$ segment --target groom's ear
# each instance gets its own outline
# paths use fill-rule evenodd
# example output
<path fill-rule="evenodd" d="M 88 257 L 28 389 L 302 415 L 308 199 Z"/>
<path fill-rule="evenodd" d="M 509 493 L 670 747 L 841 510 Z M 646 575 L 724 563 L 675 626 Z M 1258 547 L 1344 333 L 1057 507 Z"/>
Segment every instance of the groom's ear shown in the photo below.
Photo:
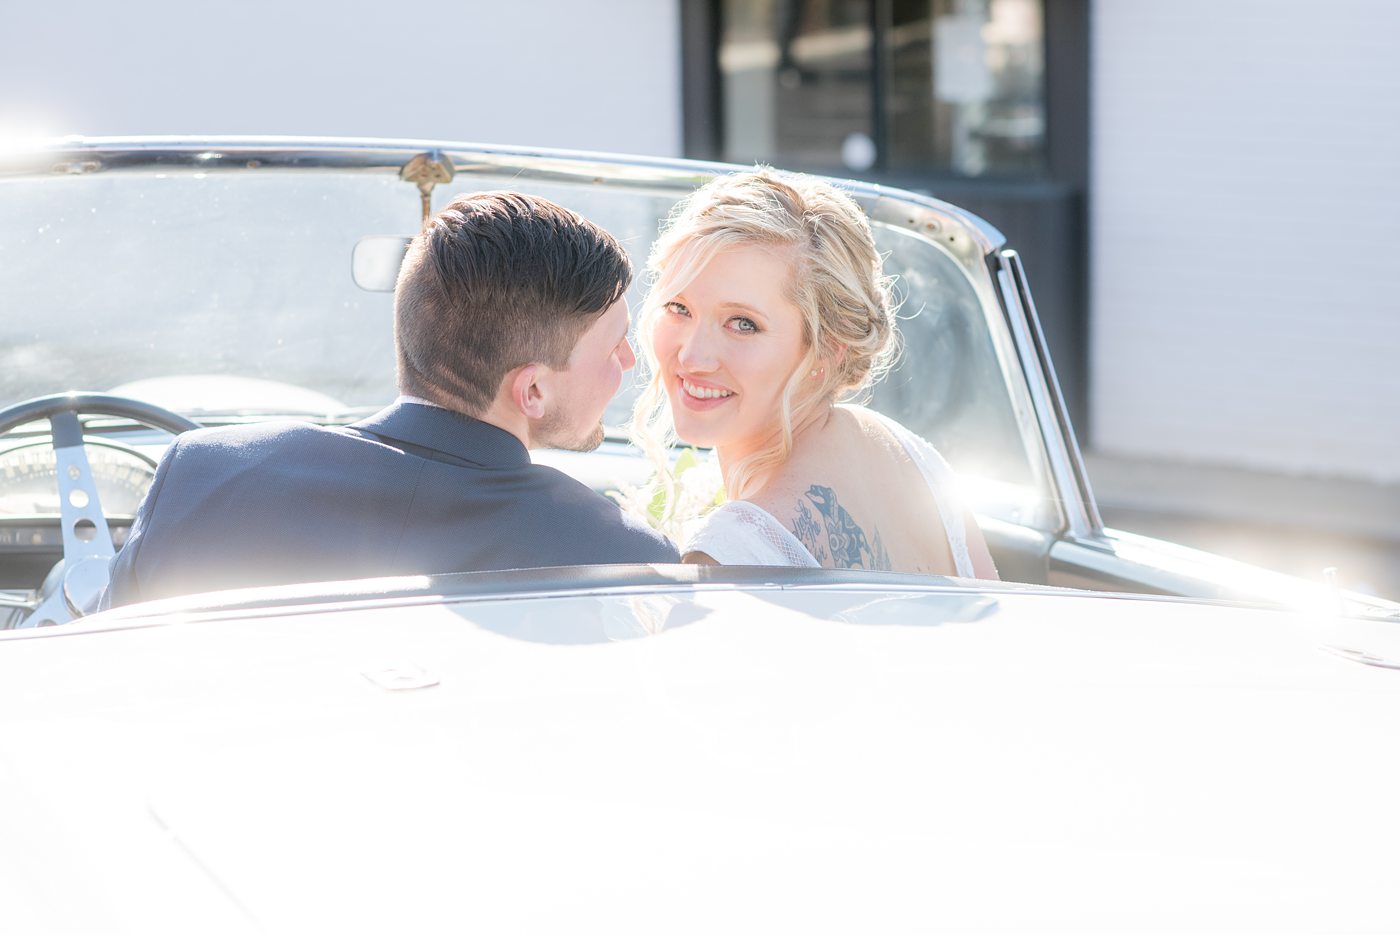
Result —
<path fill-rule="evenodd" d="M 547 368 L 539 364 L 527 364 L 508 373 L 505 380 L 510 405 L 528 419 L 535 420 L 542 418 L 547 408 Z"/>

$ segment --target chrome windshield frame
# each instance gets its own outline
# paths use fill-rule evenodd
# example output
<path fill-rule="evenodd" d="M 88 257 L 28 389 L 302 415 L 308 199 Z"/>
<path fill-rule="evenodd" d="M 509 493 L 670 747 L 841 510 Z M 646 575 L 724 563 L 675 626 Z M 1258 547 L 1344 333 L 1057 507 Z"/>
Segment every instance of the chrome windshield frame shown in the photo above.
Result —
<path fill-rule="evenodd" d="M 1024 374 L 1040 424 L 1040 434 L 1045 443 L 1054 486 L 1058 494 L 1068 537 L 1076 540 L 1104 541 L 1104 527 L 1090 487 L 1082 456 L 1039 321 L 1019 253 L 1012 249 L 1001 249 L 991 259 L 1005 312 L 1024 370 Z"/>

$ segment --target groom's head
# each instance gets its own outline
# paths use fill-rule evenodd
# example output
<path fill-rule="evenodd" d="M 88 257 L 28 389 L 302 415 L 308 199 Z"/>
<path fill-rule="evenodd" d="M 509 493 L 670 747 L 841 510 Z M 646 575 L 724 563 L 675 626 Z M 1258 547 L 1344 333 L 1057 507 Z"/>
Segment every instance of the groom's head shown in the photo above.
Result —
<path fill-rule="evenodd" d="M 579 215 L 546 199 L 500 190 L 461 196 L 432 218 L 409 247 L 398 278 L 395 300 L 395 330 L 400 391 L 476 417 L 496 416 L 525 427 L 527 445 L 588 449 L 601 442 L 600 416 L 634 359 L 626 339 L 628 316 L 624 295 L 632 276 L 630 258 L 611 235 Z"/>

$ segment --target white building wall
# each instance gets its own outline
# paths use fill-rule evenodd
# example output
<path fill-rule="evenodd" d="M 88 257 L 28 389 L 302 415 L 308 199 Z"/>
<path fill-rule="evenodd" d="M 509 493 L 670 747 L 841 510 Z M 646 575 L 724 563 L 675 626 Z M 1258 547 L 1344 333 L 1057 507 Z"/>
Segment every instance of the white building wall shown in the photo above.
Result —
<path fill-rule="evenodd" d="M 1259 468 L 1290 473 L 1400 481 L 1400 6 L 1387 0 L 1339 0 L 1324 5 L 1246 0 L 1103 0 L 1093 3 L 1091 274 L 1091 405 L 1096 449 L 1109 454 Z"/>
<path fill-rule="evenodd" d="M 421 0 L 400 4 L 346 0 L 257 0 L 228 4 L 141 0 L 118 3 L 78 0 L 60 3 L 10 3 L 4 9 L 0 63 L 0 135 L 44 133 L 106 135 L 163 133 L 376 136 L 477 141 L 665 155 L 681 153 L 679 3 L 650 0 L 496 0 Z"/>

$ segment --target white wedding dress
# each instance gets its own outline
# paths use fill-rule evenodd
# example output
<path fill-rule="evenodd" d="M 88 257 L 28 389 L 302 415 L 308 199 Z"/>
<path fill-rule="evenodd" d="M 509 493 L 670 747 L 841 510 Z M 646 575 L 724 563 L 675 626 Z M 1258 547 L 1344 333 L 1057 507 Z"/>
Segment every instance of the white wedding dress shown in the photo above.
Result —
<path fill-rule="evenodd" d="M 817 567 L 821 565 L 788 528 L 770 513 L 747 501 L 729 501 L 702 516 L 688 532 L 680 553 L 704 552 L 721 565 L 772 565 Z M 872 411 L 873 415 L 890 431 L 918 467 L 939 509 L 959 577 L 975 577 L 964 519 L 966 509 L 957 493 L 956 479 L 952 469 L 932 445 L 893 420 Z"/>

